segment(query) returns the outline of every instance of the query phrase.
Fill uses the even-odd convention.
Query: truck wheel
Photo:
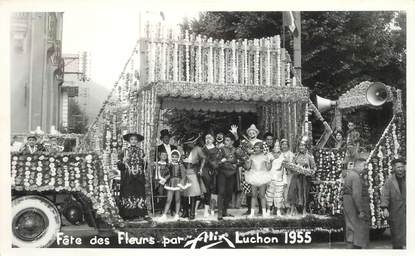
[[[61,227],[61,220],[59,212],[53,203],[44,197],[32,195],[30,196],[26,196],[20,197],[12,201],[12,245],[18,247],[48,247],[56,241],[56,237]]]

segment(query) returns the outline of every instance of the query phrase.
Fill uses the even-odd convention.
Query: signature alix
[[[231,248],[235,248],[235,246],[232,241],[228,238],[228,233],[220,234],[217,231],[213,232],[209,231],[209,232],[205,231],[201,233],[198,236],[193,239],[187,241],[184,246],[185,248],[187,247],[191,249],[195,249],[199,247],[198,246],[199,242],[205,244],[202,246],[198,248],[200,249],[207,249],[213,247],[222,243],[227,243],[227,245]]]

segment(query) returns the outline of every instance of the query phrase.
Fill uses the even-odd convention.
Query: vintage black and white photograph
[[[307,249],[406,249],[406,227],[407,91],[406,68],[407,56],[407,11],[206,11],[147,10],[138,7],[130,10],[87,10],[12,12],[9,17],[10,129],[9,169],[1,174],[10,176],[11,210],[11,248],[159,248],[204,249],[208,248]]]

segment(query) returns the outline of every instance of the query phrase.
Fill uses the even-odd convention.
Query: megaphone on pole
[[[371,105],[375,106],[379,106],[383,105],[386,101],[388,96],[388,93],[386,85],[382,83],[378,82],[374,82],[373,84],[369,86],[366,92],[366,96],[367,100]]]
[[[321,97],[317,95],[316,96],[316,106],[317,108],[321,113],[326,111],[337,104],[336,101],[335,101]]]

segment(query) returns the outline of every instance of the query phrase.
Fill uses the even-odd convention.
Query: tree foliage
[[[405,89],[406,47],[406,13],[390,12],[301,12],[302,60],[302,79],[304,86],[309,87],[311,91],[325,97],[336,98],[359,82],[367,80],[380,81],[401,89]],[[185,22],[182,27],[196,33],[219,39],[232,40],[230,39],[246,38],[250,39],[278,35],[283,33],[281,12],[208,12],[200,15],[199,19]],[[292,50],[292,37],[285,30],[286,46],[288,50]]]
[[[405,100],[406,88],[406,16],[404,12],[381,11],[371,12],[301,12],[302,74],[302,84],[310,88],[310,92],[331,99],[335,99],[362,81],[379,81],[403,90]],[[182,29],[187,29],[195,33],[218,39],[229,40],[243,38],[251,39],[272,36],[279,34],[285,39],[284,45],[292,56],[292,37],[287,30],[282,29],[282,12],[207,12],[201,14],[198,18],[190,21],[186,20],[182,25]],[[187,114],[175,113],[176,119],[169,121],[173,128],[180,127],[180,123],[188,119],[197,118]],[[199,125],[211,125],[216,122],[213,116],[205,116],[206,120],[202,121]]]
[[[88,122],[88,118],[86,114],[80,107],[78,103],[78,102],[71,98],[69,99],[68,114],[68,132],[73,133],[81,134],[85,133],[87,128]]]

